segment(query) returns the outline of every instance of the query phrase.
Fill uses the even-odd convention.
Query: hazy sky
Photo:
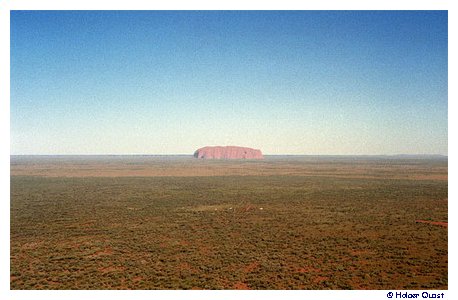
[[[318,12],[314,11],[274,12],[178,12],[16,11],[11,13],[11,154],[192,154],[196,148],[208,145],[237,145],[258,148],[268,154],[447,154],[447,12]]]

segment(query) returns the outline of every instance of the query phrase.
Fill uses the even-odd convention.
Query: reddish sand
[[[240,282],[238,282],[234,284],[233,289],[238,290],[248,290],[250,289],[248,285],[246,283]]]
[[[259,264],[258,262],[254,262],[252,263],[251,263],[242,269],[246,273],[254,272],[253,271],[259,268]]]
[[[433,225],[445,227],[448,227],[448,223],[446,222],[438,222],[423,220],[416,220],[416,223],[421,223]]]

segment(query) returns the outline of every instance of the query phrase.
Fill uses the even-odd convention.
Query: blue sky
[[[447,154],[447,12],[421,11],[338,12],[334,11],[193,12],[105,11],[12,11],[11,19],[11,154],[192,154],[195,149],[208,145],[237,145],[258,148],[267,154]]]

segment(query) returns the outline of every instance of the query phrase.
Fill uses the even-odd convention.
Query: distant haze
[[[369,154],[447,154],[447,109],[448,17],[446,11],[360,11],[356,12],[322,11],[246,11],[240,12],[190,11],[154,12],[144,11],[11,11],[11,154],[193,154],[199,147],[233,145],[261,149],[264,154],[354,155]]]

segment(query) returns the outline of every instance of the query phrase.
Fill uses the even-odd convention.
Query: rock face
[[[228,146],[216,146],[212,147],[208,146],[199,149],[195,151],[194,156],[195,158],[206,159],[264,159],[261,151],[257,149],[247,148],[248,147]]]

